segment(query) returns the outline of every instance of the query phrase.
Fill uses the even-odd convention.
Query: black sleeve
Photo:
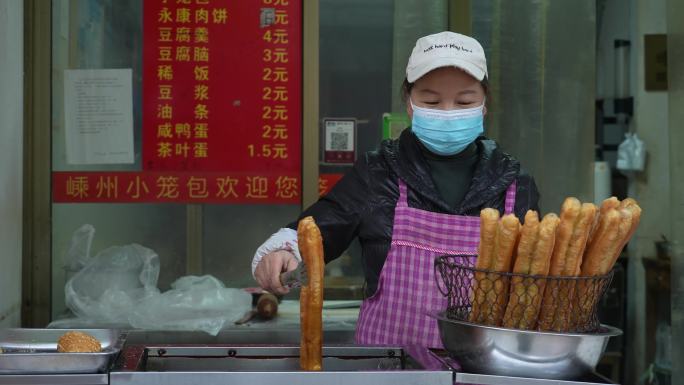
[[[516,216],[522,220],[525,216],[527,210],[534,210],[539,212],[539,201],[540,195],[533,177],[524,171],[521,171],[517,179],[516,200],[514,209]]]
[[[339,257],[347,248],[354,238],[358,235],[359,227],[362,218],[368,207],[370,198],[368,180],[368,167],[365,157],[358,161],[350,172],[340,179],[330,192],[304,211],[296,221],[291,223],[286,227],[296,230],[299,219],[308,216],[313,216],[322,234],[324,247],[325,261],[327,263]]]

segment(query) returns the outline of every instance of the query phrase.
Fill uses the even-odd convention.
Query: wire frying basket
[[[485,270],[474,267],[469,259],[456,255],[436,257],[435,262],[435,277],[439,290],[447,299],[446,316],[451,319],[485,325],[517,329],[577,333],[590,333],[598,331],[601,325],[597,315],[597,306],[610,284],[614,272],[601,276],[579,277],[543,276]]]

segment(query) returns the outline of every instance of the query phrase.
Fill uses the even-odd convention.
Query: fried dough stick
[[[556,214],[547,214],[540,223],[536,212],[528,211],[525,218],[525,223],[522,228],[513,270],[514,273],[529,275],[531,277],[513,276],[511,284],[511,292],[504,319],[504,327],[528,330],[536,327],[538,317],[546,285],[546,277],[549,272],[551,259],[556,237],[556,233],[560,220]],[[540,276],[537,279],[531,276]]]
[[[498,220],[499,214],[497,210],[488,208],[481,211],[481,231],[479,251],[476,268],[499,272],[510,272],[514,249],[517,243],[520,230],[520,222],[514,214],[509,214]],[[494,273],[476,272],[473,285],[474,290],[470,320],[472,322],[489,325],[501,326],[508,298],[509,282],[507,278]]]
[[[313,371],[320,371],[322,367],[322,315],[323,293],[324,257],[322,238],[320,231],[312,217],[305,217],[298,223],[298,246],[307,270],[308,283],[301,288],[300,301],[301,332],[300,365],[302,370]]]
[[[550,276],[563,276],[570,277],[579,275],[582,258],[587,244],[588,238],[594,224],[598,209],[594,204],[588,203],[581,204],[576,198],[569,197],[565,200],[561,208],[560,224],[557,231],[556,245],[551,260]],[[538,324],[539,330],[568,331],[570,319],[573,315],[572,304],[575,293],[575,282],[570,280],[553,279],[547,283]]]

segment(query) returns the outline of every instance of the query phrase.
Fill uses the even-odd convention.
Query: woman
[[[521,219],[528,209],[537,210],[539,196],[533,178],[521,170],[519,162],[499,149],[495,142],[483,137],[483,117],[486,112],[487,72],[483,47],[473,38],[451,32],[442,32],[419,39],[410,57],[403,88],[407,111],[413,125],[401,134],[400,139],[383,141],[378,150],[367,153],[327,195],[303,212],[300,217],[313,216],[322,232],[326,262],[336,259],[355,237],[359,237],[367,287],[357,326],[356,339],[360,344],[416,344],[429,347],[441,348],[436,321],[428,316],[429,312],[446,309],[446,300],[438,291],[433,274],[434,257],[445,254],[467,254],[475,257],[479,240],[479,211],[487,207],[497,208],[503,213],[513,212]],[[294,269],[301,259],[297,250],[296,221],[275,234],[257,250],[252,266],[255,278],[263,288],[278,293],[287,293],[278,280],[280,272]]]

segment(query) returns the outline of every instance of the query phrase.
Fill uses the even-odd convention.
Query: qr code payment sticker
[[[330,149],[334,151],[344,151],[348,149],[349,144],[350,134],[348,133],[340,133],[332,132],[331,135]]]

